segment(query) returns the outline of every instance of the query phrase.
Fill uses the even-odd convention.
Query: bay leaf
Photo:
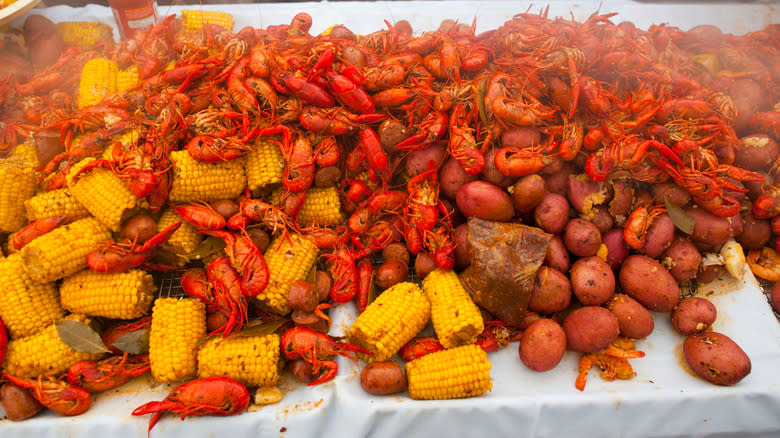
[[[279,318],[281,319],[266,321],[259,321],[252,323],[250,323],[243,329],[239,332],[235,333],[235,336],[243,337],[250,336],[265,336],[273,333],[290,320],[286,318]]]
[[[222,251],[226,245],[223,240],[212,236],[207,236],[193,252],[185,254],[178,254],[181,256],[191,259],[202,259]]]
[[[59,320],[55,324],[58,335],[63,342],[74,350],[79,352],[88,353],[101,353],[110,351],[104,344],[99,334],[88,325],[76,320]]]
[[[141,329],[129,332],[121,336],[114,341],[111,346],[123,352],[130,354],[143,354],[149,352],[149,337],[150,329]]]
[[[675,226],[683,232],[689,235],[693,233],[695,223],[695,219],[684,211],[682,208],[672,203],[667,199],[665,199],[665,204],[668,215]]]

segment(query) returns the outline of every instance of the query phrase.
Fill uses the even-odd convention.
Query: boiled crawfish
[[[40,376],[36,379],[32,379],[16,377],[3,372],[3,375],[11,382],[21,387],[32,390],[32,394],[39,403],[52,410],[62,415],[69,416],[79,415],[87,411],[91,404],[91,394],[83,388],[72,384],[67,383],[50,376]]]
[[[95,272],[108,273],[123,272],[148,263],[155,255],[155,249],[167,240],[180,226],[182,222],[176,222],[153,236],[140,245],[133,241],[128,240],[121,242],[112,242],[88,254],[86,262],[88,267]],[[160,269],[165,267],[158,266]]]
[[[120,386],[134,378],[150,371],[149,354],[143,354],[130,356],[126,353],[121,356],[115,356],[98,361],[85,360],[77,362],[70,367],[67,374],[67,380],[70,384],[79,386],[92,393],[105,391]]]
[[[350,353],[356,352],[370,355],[371,353],[364,349],[352,344],[335,341],[327,335],[310,329],[299,327],[293,327],[285,332],[281,340],[281,348],[283,356],[289,360],[302,359],[313,368],[315,373],[319,373],[320,369],[324,367],[327,371],[318,379],[308,384],[311,386],[331,380],[337,374],[338,366],[336,362],[328,359],[336,355],[344,356],[356,363],[356,359]]]

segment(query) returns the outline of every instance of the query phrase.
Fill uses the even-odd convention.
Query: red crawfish
[[[375,107],[371,98],[361,85],[357,83],[345,75],[329,68],[323,75],[331,92],[337,101],[349,109],[360,114],[370,114],[375,112]]]
[[[70,384],[79,386],[92,393],[105,391],[120,386],[136,377],[146,373],[150,370],[149,354],[143,354],[130,356],[126,353],[121,356],[115,356],[98,361],[85,360],[77,362],[70,367],[67,374],[67,380]]]
[[[470,175],[477,175],[482,171],[485,165],[485,161],[482,148],[477,147],[477,142],[474,136],[474,129],[470,127],[471,123],[470,118],[465,109],[461,104],[457,104],[453,110],[449,122],[449,135],[448,148],[451,156],[460,164],[464,171]]]
[[[601,370],[601,377],[606,381],[612,381],[617,378],[622,379],[630,379],[636,375],[633,369],[626,359],[645,357],[645,352],[635,350],[635,344],[626,338],[620,338],[603,351],[596,353],[583,354],[578,363],[578,375],[574,385],[579,391],[584,391],[589,371],[594,365],[598,366]]]
[[[333,281],[329,293],[332,300],[337,303],[343,303],[351,301],[357,294],[359,282],[359,278],[354,255],[345,245],[338,245],[331,254],[325,256],[330,266],[330,271],[333,277]]]
[[[390,169],[387,155],[382,147],[377,133],[371,127],[366,127],[360,130],[358,147],[363,153],[366,159],[368,166],[370,172],[374,172],[384,182],[388,182],[392,175],[391,169]]]
[[[194,203],[186,205],[175,206],[173,207],[177,214],[183,219],[194,226],[198,229],[208,229],[215,230],[224,228],[226,224],[225,218],[214,210],[210,205],[204,202]]]
[[[438,111],[434,111],[427,114],[420,123],[416,125],[416,129],[417,133],[412,135],[408,138],[395,145],[395,149],[408,149],[415,150],[423,148],[438,140],[442,139],[447,132],[448,126],[449,118],[446,112]]]
[[[208,279],[205,269],[196,267],[185,270],[180,279],[180,283],[185,293],[189,296],[197,299],[209,306],[214,304],[214,300],[213,289]]]
[[[289,360],[302,359],[313,368],[314,372],[318,373],[323,366],[327,371],[321,377],[308,384],[311,386],[331,380],[337,374],[338,366],[336,362],[328,359],[336,355],[344,356],[356,363],[356,358],[350,353],[354,352],[368,354],[372,354],[362,348],[352,344],[334,341],[330,336],[310,329],[299,327],[293,327],[285,332],[281,340],[281,351],[285,358]]]
[[[72,384],[67,383],[50,376],[40,376],[36,379],[21,378],[13,376],[3,372],[3,375],[11,382],[16,385],[27,389],[31,389],[33,397],[40,403],[46,407],[62,415],[69,416],[79,415],[87,411],[91,404],[91,394],[83,388]]]
[[[13,235],[12,244],[15,249],[19,250],[36,238],[48,233],[56,228],[60,226],[78,219],[78,217],[65,215],[59,215],[55,216],[44,218],[31,222]]]
[[[155,250],[158,246],[166,241],[180,226],[182,222],[176,222],[153,236],[142,245],[138,245],[136,242],[127,240],[120,243],[116,242],[112,242],[107,245],[92,252],[87,255],[87,265],[91,270],[101,273],[108,273],[123,272],[148,263],[155,255]]]
[[[361,313],[366,309],[369,304],[371,287],[373,282],[374,274],[374,268],[372,262],[367,258],[362,258],[357,264],[358,284],[356,298],[356,305]]]
[[[504,175],[517,178],[538,172],[553,161],[551,157],[544,154],[539,148],[533,147],[522,149],[511,147],[503,147],[496,152],[494,159],[494,165],[499,172]]]
[[[641,205],[633,210],[626,221],[624,228],[624,240],[627,245],[634,249],[639,250],[644,248],[646,236],[649,229],[658,217],[666,212],[665,208],[661,206],[654,206],[648,209],[645,205]]]
[[[373,113],[363,114],[354,114],[340,107],[328,108],[320,108],[313,106],[305,106],[301,111],[298,119],[302,127],[308,131],[321,134],[325,136],[349,134],[363,128],[368,124],[376,123],[387,118],[386,114]]]
[[[232,265],[238,272],[241,276],[240,285],[243,294],[249,296],[255,296],[264,290],[269,280],[269,274],[268,267],[262,253],[254,242],[243,228],[239,235],[225,231],[206,231],[205,234],[222,239],[226,244],[225,251]]]
[[[122,352],[114,347],[113,344],[119,338],[131,332],[144,329],[149,329],[151,324],[151,316],[146,316],[137,320],[116,325],[112,325],[102,331],[101,338],[104,344],[114,353],[121,354]]]
[[[176,387],[160,402],[154,401],[141,405],[133,411],[131,415],[138,416],[148,414],[154,414],[150,420],[148,429],[149,433],[165,412],[169,412],[175,415],[180,415],[182,420],[187,416],[229,416],[242,413],[248,406],[250,402],[250,394],[244,385],[237,381],[226,377],[208,377],[196,379]]]
[[[222,333],[222,337],[226,337],[234,331],[239,330],[248,319],[248,302],[241,288],[241,279],[227,257],[218,257],[209,264],[207,275],[214,292],[214,301],[208,310],[214,309],[223,314],[227,319],[225,323],[210,334]]]
[[[408,249],[413,254],[419,253],[423,246],[423,237],[426,231],[432,231],[438,218],[438,201],[439,191],[437,171],[434,167],[411,178],[406,186],[409,194],[404,210],[404,234]]]
[[[302,192],[308,189],[313,182],[315,166],[314,152],[309,140],[306,135],[299,135],[297,139],[288,147],[283,147],[282,152],[286,164],[283,171],[282,182],[283,186],[288,190],[292,192]]]
[[[619,138],[615,141],[593,153],[587,159],[585,165],[585,171],[588,176],[595,181],[605,181],[612,172],[615,167],[631,171],[639,167],[642,163],[649,149],[653,149],[663,158],[652,156],[650,157],[654,165],[662,165],[669,160],[682,167],[685,165],[680,159],[667,145],[655,140],[644,140],[634,136]],[[637,177],[636,173],[631,175]]]
[[[435,338],[431,337],[415,337],[402,346],[398,354],[407,362],[424,356],[431,353],[444,350],[444,348],[440,342]]]

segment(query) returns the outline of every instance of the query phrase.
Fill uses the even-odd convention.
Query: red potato
[[[537,174],[533,174],[522,177],[513,185],[509,189],[516,212],[521,213],[526,213],[532,211],[541,201],[547,192],[545,180]]]
[[[709,300],[699,297],[689,297],[684,299],[672,310],[671,315],[672,325],[678,333],[685,336],[703,332],[703,331],[708,330],[717,318],[717,309]]]
[[[736,119],[731,123],[738,135],[748,134],[749,122],[751,115],[756,112],[763,111],[767,108],[766,99],[767,94],[759,83],[749,78],[740,78],[733,81],[729,87],[728,94],[731,98],[737,114]]]
[[[467,223],[463,223],[455,227],[453,235],[456,243],[455,252],[455,264],[459,269],[463,269],[470,265],[471,261],[468,249],[467,228]]]
[[[316,380],[318,376],[318,373],[316,373],[311,365],[302,359],[296,359],[291,361],[290,361],[288,366],[292,375],[299,381],[305,383],[310,383]]]
[[[361,372],[360,377],[360,383],[363,390],[372,395],[387,395],[400,393],[406,391],[407,387],[407,380],[403,369],[396,361],[385,361],[383,362],[373,362],[366,365]]]
[[[522,362],[530,369],[537,372],[543,372],[548,371],[556,367],[562,359],[566,349],[566,335],[562,327],[556,322],[551,319],[544,318],[537,321],[532,324],[524,331],[519,344],[519,355]]]
[[[667,199],[672,204],[682,207],[686,205],[691,199],[689,194],[675,183],[671,182],[665,182],[667,183],[656,184],[652,186],[652,192],[654,203],[657,204],[664,205]]]
[[[617,318],[621,335],[629,338],[638,339],[644,338],[650,335],[654,329],[654,322],[653,315],[643,306],[637,301],[625,294],[615,294],[605,305]]]
[[[397,120],[390,118],[383,121],[379,126],[377,130],[377,134],[380,140],[380,144],[387,153],[395,152],[395,146],[402,141],[408,138],[410,134],[408,129],[404,124]]]
[[[157,225],[155,220],[150,216],[146,214],[138,214],[123,222],[119,232],[121,238],[135,241],[139,244],[142,244],[152,237],[157,233]]]
[[[570,282],[566,275],[555,269],[545,266],[541,266],[538,271],[536,277],[528,304],[528,308],[533,311],[545,314],[550,314],[565,310],[570,305],[572,293]]]
[[[697,281],[701,283],[708,283],[716,279],[725,269],[724,265],[710,265],[706,266],[700,266],[699,270],[696,276]]]
[[[770,301],[772,305],[776,312],[780,312],[780,282],[778,282],[773,285],[770,295]]]
[[[606,303],[614,293],[615,289],[615,279],[613,271],[607,263],[599,257],[592,256],[582,258],[576,261],[572,266],[570,274],[571,285],[573,293],[582,304],[588,306],[597,306]]]
[[[481,219],[504,222],[511,220],[514,216],[514,208],[508,193],[497,186],[484,181],[474,181],[460,186],[456,198],[457,208],[467,217],[477,217]]]
[[[745,352],[730,338],[723,334],[711,331],[688,336],[683,343],[683,350],[686,361],[693,371],[700,377],[716,385],[735,385],[751,372],[751,361]]]
[[[485,165],[480,175],[482,180],[502,188],[507,188],[514,182],[516,178],[510,177],[503,174],[498,170],[495,164],[495,158],[496,154],[499,149],[495,147],[490,148],[484,153]]]
[[[612,187],[613,197],[608,206],[609,212],[616,220],[624,220],[630,212],[633,204],[635,188],[633,181],[629,179],[616,179],[611,181]]]
[[[247,228],[246,231],[250,238],[255,244],[258,248],[260,252],[264,252],[270,244],[270,237],[269,233],[262,229],[258,228]]]
[[[469,175],[454,158],[449,158],[442,167],[439,172],[439,180],[440,192],[449,199],[456,199],[457,194],[460,187],[467,183],[478,180],[478,175]]]
[[[664,213],[657,217],[646,233],[645,244],[641,250],[646,255],[653,258],[660,256],[666,248],[668,248],[674,238],[676,227],[667,214]]]
[[[410,261],[410,255],[408,250],[406,246],[402,243],[398,242],[394,242],[386,246],[382,251],[382,256],[384,260],[388,260],[393,259],[398,260],[408,265]]]
[[[239,205],[233,200],[226,199],[224,200],[220,200],[212,203],[211,206],[216,212],[222,216],[227,220],[234,215],[239,212]]]
[[[602,244],[601,234],[595,224],[580,218],[574,218],[569,220],[566,226],[563,237],[564,244],[571,254],[580,257],[586,257],[595,255]]]
[[[440,168],[447,156],[447,151],[446,146],[439,144],[435,144],[426,148],[414,151],[409,154],[405,164],[405,171],[408,176],[411,177],[430,169],[430,164],[432,161],[435,168]]]
[[[5,411],[8,420],[15,421],[22,421],[35,415],[44,408],[33,396],[30,390],[22,388],[11,383],[5,383],[0,388],[0,404]]]
[[[567,197],[571,205],[577,212],[584,213],[589,213],[591,209],[598,205],[607,204],[611,199],[611,194],[607,184],[601,184],[591,179],[585,174],[578,174],[569,176],[567,192]]]
[[[539,174],[543,174],[547,187],[548,192],[560,194],[565,196],[568,191],[569,177],[576,173],[576,168],[570,163],[563,163],[559,169],[546,173],[547,168],[543,169]]]
[[[753,215],[751,210],[748,209],[741,212],[743,224],[743,228],[741,233],[735,237],[745,250],[758,250],[767,244],[771,238],[772,232],[770,222],[767,220],[756,219]]]
[[[426,253],[420,253],[416,255],[415,262],[415,271],[417,276],[419,280],[423,280],[428,274],[437,268],[432,256]]]
[[[682,282],[693,278],[697,275],[701,261],[701,255],[695,245],[686,238],[678,237],[671,244],[664,253],[663,257],[661,258],[662,264],[666,267],[677,282]]]
[[[572,311],[564,320],[562,326],[565,332],[568,348],[575,351],[585,353],[595,353],[603,350],[616,340],[619,334],[619,326],[617,318],[607,309],[597,306],[585,306]]]
[[[582,218],[594,224],[602,235],[614,227],[615,221],[611,214],[610,214],[607,206],[597,206],[591,210],[590,215],[581,215]]]
[[[208,312],[206,320],[207,326],[207,332],[212,332],[224,326],[228,322],[228,318],[224,313],[217,311],[212,312]]]
[[[334,165],[334,166],[321,167],[316,170],[314,176],[314,186],[318,188],[324,188],[336,186],[341,181],[343,174],[340,168]]]
[[[607,253],[606,262],[613,270],[617,270],[623,262],[630,254],[629,249],[624,240],[624,233],[622,228],[615,228],[604,233],[602,237],[602,242],[607,248]]]
[[[377,286],[382,289],[386,289],[396,284],[408,280],[408,265],[399,260],[390,259],[385,261],[375,270],[374,281]]]
[[[304,280],[296,280],[290,287],[288,294],[288,306],[293,310],[300,310],[306,312],[313,312],[320,301],[318,292],[315,284]]]
[[[623,262],[618,275],[618,279],[621,289],[627,294],[639,302],[649,310],[659,312],[670,312],[678,303],[680,299],[680,289],[674,277],[656,260],[643,255],[631,255]]]
[[[40,129],[34,136],[34,138],[41,166],[45,166],[57,155],[65,151],[64,145],[60,141],[60,130],[44,129]],[[33,67],[28,67],[31,71]],[[0,76],[2,72],[0,68]]]
[[[552,234],[559,234],[564,231],[569,218],[569,201],[563,196],[556,193],[547,193],[543,198],[539,205],[534,210],[535,223],[546,232]]]
[[[561,236],[553,236],[548,247],[548,250],[543,263],[548,266],[561,272],[565,273],[569,271],[571,263],[570,262],[570,257]]]
[[[722,218],[714,215],[700,208],[686,208],[685,211],[688,215],[692,216],[695,221],[694,229],[691,238],[695,241],[714,246],[721,245],[735,235],[740,233],[735,233],[735,218],[739,218],[741,223],[741,217],[738,215],[731,218]]]

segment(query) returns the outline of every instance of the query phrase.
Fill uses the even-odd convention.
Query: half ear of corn
[[[123,93],[131,89],[134,89],[140,82],[140,78],[138,73],[138,69],[137,65],[133,64],[133,65],[124,70],[119,70],[117,74],[117,93]]]
[[[40,375],[52,375],[57,376],[68,370],[71,365],[82,360],[99,360],[104,353],[85,353],[74,350],[62,341],[59,336],[55,324],[51,323],[45,328],[34,335],[12,340],[8,344],[7,354],[3,366],[5,371],[14,376],[29,378],[35,378]],[[63,319],[70,320],[76,320],[88,324],[90,320],[82,315],[71,314]]]
[[[54,283],[39,283],[32,280],[23,268],[22,258],[18,252],[0,260],[0,277],[3,281],[3,290],[0,294],[0,317],[7,327],[12,339],[33,335],[64,316],[65,312],[60,305],[56,287]]]
[[[219,163],[203,163],[192,158],[186,150],[171,152],[170,156],[173,163],[173,180],[168,199],[173,202],[190,202],[201,201],[208,202],[235,198],[241,194],[246,186],[246,176],[244,168],[244,158],[241,158]]]
[[[460,282],[458,275],[453,270],[444,271],[436,269],[425,277],[422,283],[422,288],[431,303],[431,319],[438,339],[445,348],[450,348],[466,344],[474,343],[484,329],[484,323],[480,311]]]
[[[290,233],[276,238],[270,244],[264,255],[268,268],[269,276],[269,282],[265,289],[256,296],[259,304],[280,315],[285,315],[291,312],[288,306],[288,294],[293,282],[306,278],[316,262],[319,252],[315,244],[309,239],[297,233]]]
[[[162,246],[164,248],[176,256],[176,263],[182,265],[186,264],[190,259],[183,255],[194,252],[203,240],[203,235],[198,233],[196,227],[184,220],[172,209],[169,208],[164,210],[159,219],[157,225],[158,232],[161,231],[177,222],[182,222],[179,227]]]
[[[103,243],[111,240],[111,232],[94,217],[87,217],[59,227],[48,233],[35,239],[22,248],[20,252],[25,270],[33,281],[45,283],[67,277],[87,267],[86,260],[88,254],[94,250],[100,248]]]
[[[250,190],[254,191],[262,187],[272,184],[276,184],[281,182],[285,163],[281,152],[278,145],[274,142],[265,138],[261,138],[256,141],[256,146],[247,154],[245,166],[248,186]]]
[[[185,32],[201,32],[204,24],[215,24],[220,26],[229,31],[233,31],[234,19],[232,15],[228,13],[219,11],[212,11],[190,10],[186,9],[181,11],[183,22],[183,28]]]
[[[73,166],[68,175],[69,192],[98,220],[114,232],[119,231],[122,222],[136,213],[140,210],[139,200],[130,191],[123,182],[112,170],[99,167],[91,170],[74,178],[77,172],[83,167],[94,161],[94,158],[86,158]]]
[[[108,96],[117,93],[117,77],[119,69],[117,63],[108,59],[102,58],[94,58],[85,63],[81,73],[79,86],[78,99],[78,107],[83,108],[100,102]]]
[[[279,381],[280,337],[275,334],[260,336],[244,336],[239,333],[226,338],[213,337],[201,345],[198,355],[198,377],[210,377],[219,376],[231,378],[251,387],[275,386]]]
[[[401,282],[387,289],[360,314],[347,332],[347,341],[371,352],[371,356],[361,357],[368,361],[386,361],[399,351],[401,347],[419,333],[429,321],[431,313],[430,303],[422,291],[416,284],[409,282]]]
[[[86,208],[79,203],[74,196],[70,194],[66,188],[40,193],[28,199],[24,203],[26,216],[29,221],[33,221],[60,215],[79,216],[85,216],[89,214]]]
[[[131,319],[138,318],[147,314],[151,306],[154,297],[153,293],[155,288],[152,276],[143,270],[135,269],[124,272],[103,274],[86,269],[63,280],[60,290],[60,300],[63,307],[70,312],[100,317],[119,319]]]
[[[39,164],[36,145],[24,143],[17,146],[9,156],[0,160],[0,231],[10,233],[18,230],[24,226],[26,222],[24,202],[35,194],[38,177],[35,169]]]
[[[197,356],[199,339],[206,335],[206,317],[205,304],[195,299],[159,298],[153,304],[149,349],[151,370],[153,378],[159,382],[169,382],[178,380],[194,378],[197,372]]]
[[[311,188],[306,191],[306,196],[297,217],[298,223],[302,226],[309,226],[315,224],[319,226],[328,226],[340,224],[344,221],[344,216],[342,212],[338,191],[335,186],[326,188]]]
[[[487,353],[477,345],[471,344],[432,353],[411,361],[405,365],[408,383],[408,391],[410,398],[418,400],[436,400],[474,397],[485,393],[492,388],[492,384],[489,372],[492,366],[487,359]]]
[[[104,41],[109,41],[113,42],[113,32],[112,27],[104,23],[98,22],[83,22],[67,21],[65,22],[60,22],[56,24],[57,33],[61,36],[66,46],[77,46],[82,49],[87,50],[91,49],[97,42]]]

